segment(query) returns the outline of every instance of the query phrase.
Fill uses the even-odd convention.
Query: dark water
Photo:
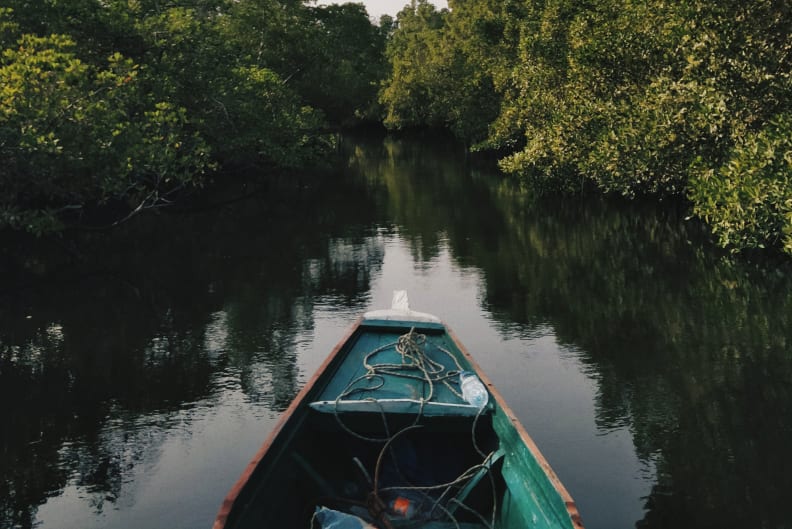
[[[272,184],[266,193],[216,209],[143,218],[111,236],[83,235],[75,252],[68,237],[53,248],[5,245],[0,289],[0,527],[85,528],[209,528],[220,502],[283,410],[358,312],[389,305],[392,289],[408,289],[413,308],[442,316],[455,330],[506,397],[577,502],[587,528],[792,528],[788,505],[792,495],[792,278],[787,267],[739,263],[709,246],[698,229],[670,206],[620,205],[599,200],[534,202],[488,170],[469,166],[459,147],[438,140],[348,139],[343,144],[343,169],[338,174],[307,177]]]

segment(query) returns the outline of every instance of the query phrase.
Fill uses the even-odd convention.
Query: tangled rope
[[[480,448],[476,440],[476,426],[484,408],[480,409],[474,419],[471,434],[473,446],[484,461],[467,469],[451,482],[430,486],[417,486],[410,484],[399,468],[398,460],[392,446],[396,439],[408,432],[419,428],[425,405],[434,398],[436,384],[442,384],[463,402],[463,396],[452,385],[451,380],[457,380],[463,368],[454,354],[437,344],[432,345],[451,359],[456,369],[447,370],[444,364],[431,358],[426,354],[427,338],[413,328],[394,342],[383,345],[366,354],[363,361],[365,373],[351,381],[337,397],[333,415],[342,429],[354,437],[368,442],[383,443],[376,462],[372,490],[365,502],[371,516],[387,529],[392,527],[386,515],[386,505],[380,496],[380,492],[403,490],[417,491],[432,503],[429,516],[439,509],[459,529],[459,523],[450,511],[441,503],[454,487],[465,486],[480,470],[485,469],[492,487],[493,507],[489,523],[480,513],[454,498],[450,498],[449,502],[476,516],[489,529],[494,527],[497,509],[495,480],[487,463],[493,457],[493,453],[485,454]],[[391,435],[386,412],[376,398],[363,399],[378,405],[384,428],[385,437],[371,437],[354,431],[343,422],[338,410],[338,403],[356,393],[373,392],[385,386],[386,376],[413,379],[423,382],[419,410],[413,422]],[[390,455],[396,470],[407,485],[399,487],[380,487],[380,470],[386,453]],[[398,363],[375,363],[374,359],[378,354],[394,348],[402,360]],[[441,490],[441,494],[436,499],[428,493]]]

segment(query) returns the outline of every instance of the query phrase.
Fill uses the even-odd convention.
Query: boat
[[[333,529],[359,528],[396,529],[583,529],[575,503],[513,412],[449,327],[432,315],[411,310],[405,292],[396,290],[392,308],[365,313],[351,327],[299,393],[223,501],[212,529],[292,528]],[[483,391],[483,400],[475,401],[460,386],[460,379],[472,378],[472,385]]]

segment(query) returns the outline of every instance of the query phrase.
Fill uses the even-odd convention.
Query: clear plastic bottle
[[[460,388],[464,399],[470,404],[479,408],[484,407],[488,401],[488,393],[486,389],[475,373],[468,371],[461,371],[459,377]]]

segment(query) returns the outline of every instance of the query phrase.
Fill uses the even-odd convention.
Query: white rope
[[[432,486],[409,486],[379,488],[379,472],[383,457],[386,452],[390,454],[399,475],[408,482],[398,467],[396,456],[391,445],[400,436],[410,430],[418,428],[425,404],[431,402],[435,395],[435,384],[441,383],[463,402],[463,396],[450,384],[450,379],[457,379],[463,368],[455,355],[438,344],[431,344],[451,359],[458,370],[447,370],[444,364],[429,357],[426,353],[427,340],[425,335],[416,332],[412,327],[409,332],[399,337],[397,341],[379,347],[366,354],[363,361],[366,373],[351,381],[336,399],[333,414],[344,431],[359,439],[370,442],[384,443],[377,460],[372,493],[378,497],[379,492],[385,492],[403,490],[419,492],[433,502],[431,513],[438,508],[459,529],[459,523],[449,510],[440,503],[452,488],[468,483],[482,467],[486,469],[492,488],[493,501],[492,522],[488,525],[482,515],[454,498],[448,500],[476,515],[489,529],[494,526],[497,507],[495,483],[490,467],[485,462],[493,455],[483,453],[476,441],[476,428],[478,420],[485,408],[478,410],[473,422],[471,434],[472,445],[485,461],[464,470],[454,481]],[[372,397],[364,400],[378,404],[386,437],[370,437],[354,431],[343,423],[338,408],[339,402],[352,395],[363,392],[375,392],[385,385],[386,376],[398,377],[418,380],[424,383],[422,393],[428,388],[428,394],[420,398],[420,408],[413,423],[391,435],[384,409],[377,399]],[[374,363],[373,359],[377,354],[393,348],[401,357],[401,363]],[[437,499],[429,497],[428,492],[445,489]],[[367,386],[358,386],[363,381],[369,382]],[[379,382],[372,385],[372,381]]]

